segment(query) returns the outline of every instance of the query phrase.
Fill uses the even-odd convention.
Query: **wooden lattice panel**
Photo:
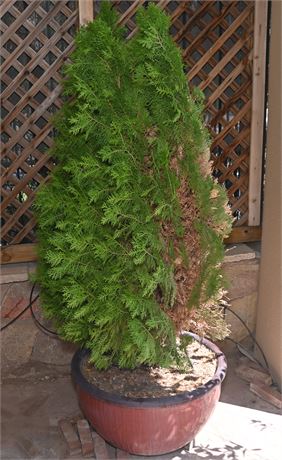
[[[60,69],[73,47],[73,38],[78,22],[78,2],[63,0],[3,0],[1,11],[2,45],[1,57],[2,69],[2,144],[3,150],[2,165],[3,169],[2,190],[2,245],[35,241],[35,222],[31,207],[37,187],[46,180],[54,164],[45,152],[52,145],[53,131],[50,125],[50,117],[61,106]],[[214,162],[213,174],[228,190],[229,200],[237,225],[246,225],[248,217],[248,194],[250,139],[254,2],[246,1],[182,1],[160,0],[155,2],[169,14],[172,20],[171,33],[182,50],[189,82],[193,86],[198,86],[204,91],[206,98],[206,121],[212,136],[212,158]],[[127,27],[129,39],[136,33],[135,16],[138,5],[149,3],[143,0],[123,1],[111,2],[120,14],[120,22]],[[95,15],[99,10],[100,1],[94,1]]]
[[[35,238],[35,221],[31,207],[37,188],[46,181],[54,163],[45,152],[51,146],[54,133],[49,120],[62,104],[60,81],[61,81],[61,69],[73,47],[73,38],[78,25],[77,1],[57,0],[3,0],[1,7],[1,82],[2,102],[1,113],[2,173],[1,202],[2,230],[2,245],[24,242],[33,242]]]
[[[248,1],[180,1],[160,0],[155,2],[169,14],[172,20],[171,33],[175,41],[181,48],[189,82],[193,86],[198,86],[203,90],[206,97],[205,121],[210,130],[212,138],[211,150],[214,163],[213,174],[228,190],[229,202],[236,221],[234,225],[246,225],[248,218],[248,194],[251,116],[253,29],[254,21],[254,2]],[[128,29],[128,38],[132,37],[136,31],[135,16],[138,5],[149,3],[142,0],[134,1],[113,1],[114,5],[120,14],[120,22]],[[95,8],[99,10],[99,2],[95,1]]]

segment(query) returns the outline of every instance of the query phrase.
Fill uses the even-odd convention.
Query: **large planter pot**
[[[118,396],[101,390],[87,381],[81,371],[81,361],[88,354],[88,350],[80,350],[75,353],[72,362],[72,375],[76,388],[81,409],[95,430],[107,441],[114,446],[133,454],[146,455],[158,455],[170,452],[178,449],[192,441],[207,421],[220,397],[221,383],[226,375],[226,362],[225,357],[218,347],[208,340],[189,333],[189,334],[215,352],[217,357],[217,367],[216,372],[212,379],[205,384],[192,391],[182,393],[177,395],[158,398],[134,399]]]

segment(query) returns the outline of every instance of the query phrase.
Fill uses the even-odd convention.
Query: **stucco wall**
[[[227,248],[223,266],[224,273],[227,283],[227,296],[230,303],[230,307],[244,322],[253,333],[256,326],[256,312],[258,293],[259,257],[259,253],[245,244],[239,244]],[[234,314],[227,310],[226,313],[226,320],[230,327],[231,334],[229,338],[239,342],[249,335],[245,326]]]

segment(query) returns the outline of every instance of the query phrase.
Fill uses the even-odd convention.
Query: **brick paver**
[[[71,457],[81,457],[82,452],[81,447],[81,443],[77,433],[72,423],[68,421],[64,420],[60,421],[59,422],[59,426],[62,432],[67,444],[68,448],[68,452]]]
[[[87,420],[86,419],[82,419],[77,422],[77,427],[80,440],[82,453],[84,457],[89,457],[94,456],[94,446],[92,438],[89,424]]]

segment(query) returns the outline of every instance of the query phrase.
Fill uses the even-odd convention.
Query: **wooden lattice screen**
[[[46,181],[53,164],[46,152],[52,143],[54,133],[50,125],[50,118],[62,104],[60,84],[60,71],[73,47],[73,38],[78,22],[78,2],[63,0],[3,0],[1,11],[2,45],[1,57],[2,69],[2,132],[1,137],[3,150],[2,163],[2,246],[20,243],[34,243],[35,239],[35,222],[31,207],[37,188]],[[172,17],[171,34],[182,50],[189,83],[201,87],[206,97],[205,119],[212,136],[212,158],[214,162],[213,174],[227,188],[232,212],[236,220],[234,226],[245,226],[248,222],[249,199],[248,194],[250,159],[252,96],[252,70],[255,2],[247,1],[182,1],[160,0],[155,2]],[[111,2],[120,14],[120,23],[126,26],[129,39],[136,31],[135,16],[138,6],[147,2],[143,0],[123,1]],[[94,15],[99,11],[100,1],[94,1]],[[90,0],[79,0],[80,4]]]
[[[1,55],[2,63],[2,107],[1,117],[3,121],[1,134],[2,146],[2,165],[3,169],[2,184],[2,245],[35,241],[35,221],[31,207],[37,188],[46,181],[53,164],[45,152],[51,146],[54,133],[50,123],[50,118],[62,104],[60,93],[61,68],[73,47],[73,39],[78,23],[77,3],[73,1],[28,1],[4,1],[1,9],[2,43]]]
[[[253,2],[233,1],[160,1],[158,2],[171,17],[172,21],[171,33],[175,41],[181,48],[187,72],[187,76],[191,86],[197,86],[204,91],[206,98],[206,105],[205,118],[213,139],[211,147],[212,158],[214,162],[213,174],[228,190],[229,200],[233,214],[236,219],[235,225],[243,225],[247,223],[248,217],[248,188],[251,112],[252,80],[252,63],[254,8]],[[141,2],[117,1],[115,6],[121,14],[120,22],[127,27],[129,37],[135,34],[136,29],[134,20],[136,9]]]

